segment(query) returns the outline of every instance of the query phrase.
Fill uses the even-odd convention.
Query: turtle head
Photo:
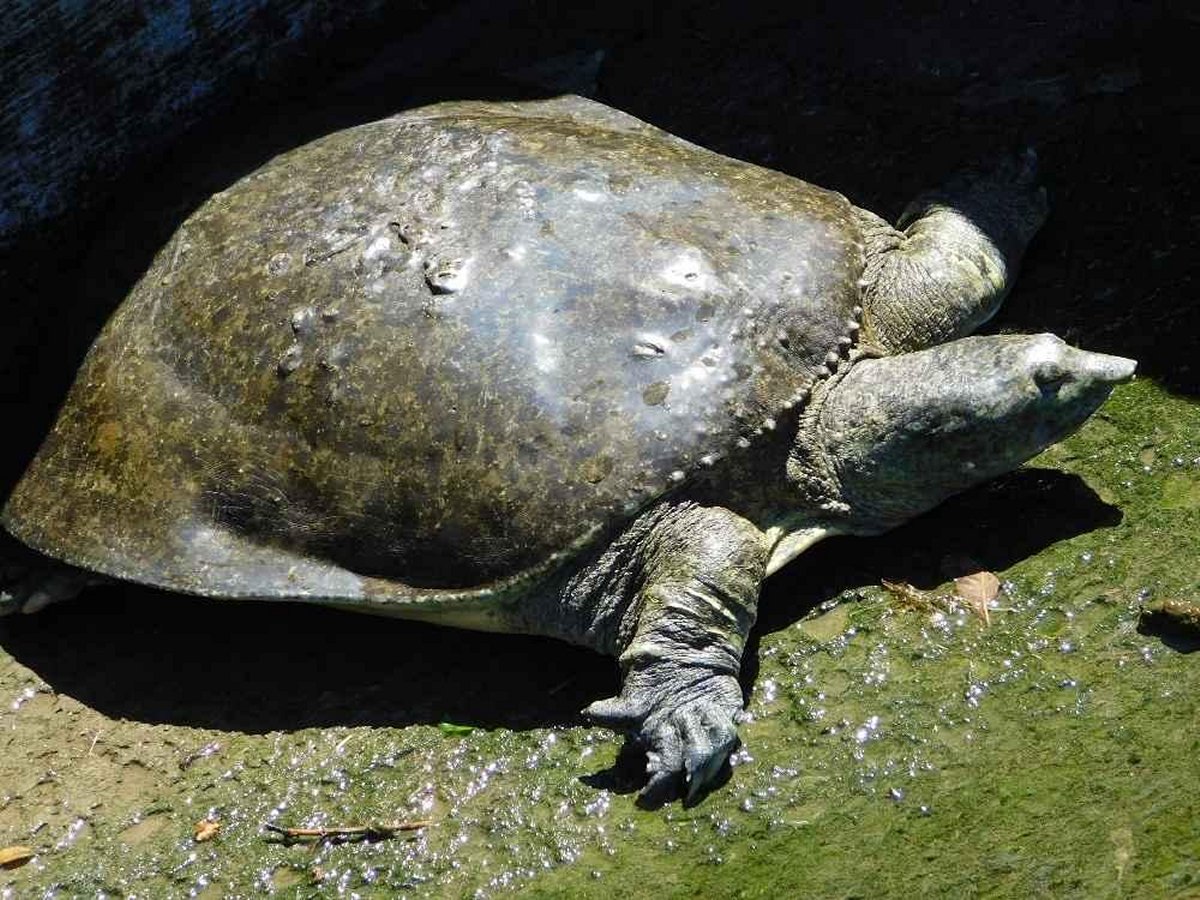
[[[1104,402],[1115,384],[1132,378],[1136,365],[1133,360],[1075,349],[1052,334],[969,337],[921,351],[888,358],[860,360],[806,411],[788,467],[789,476],[809,502],[841,520],[840,528],[857,533],[879,533],[931,508],[950,496],[1005,473],[1076,430]]]

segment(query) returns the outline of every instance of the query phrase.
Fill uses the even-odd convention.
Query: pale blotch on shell
[[[817,367],[816,371],[819,378],[824,378],[830,376],[832,373],[831,369],[826,364],[822,364]]]
[[[294,342],[281,356],[277,365],[277,370],[279,374],[285,376],[295,371],[301,363],[303,350],[300,344]]]
[[[671,472],[669,477],[671,482],[676,483],[682,482],[686,477],[683,471],[678,469]]]
[[[776,423],[775,419],[771,417],[767,417],[763,423],[763,428],[769,431],[773,431],[776,427]]]
[[[838,338],[837,342],[838,346],[843,348],[847,348],[853,344],[853,340],[848,336],[843,336]]]
[[[744,437],[740,437],[735,441],[736,446],[740,449],[745,449],[750,448],[751,444],[750,440]]]
[[[301,335],[310,331],[316,315],[316,310],[310,306],[297,309],[293,311],[290,320],[292,331],[297,335]]]
[[[832,350],[827,353],[825,358],[825,362],[831,369],[835,370],[840,360],[838,353]]]
[[[861,305],[855,305],[852,309],[852,315],[856,320],[860,318],[863,312],[863,309]]]
[[[715,465],[717,458],[715,454],[707,454],[699,458],[700,466],[709,467]]]
[[[468,261],[456,259],[452,260],[430,260],[425,263],[425,280],[431,290],[436,294],[446,294],[458,292],[466,285],[468,279],[467,275]]]

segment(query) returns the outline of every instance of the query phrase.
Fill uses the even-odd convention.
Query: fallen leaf
[[[194,830],[194,840],[197,842],[205,842],[211,840],[216,837],[222,827],[220,822],[212,819],[205,819],[196,823]]]
[[[997,576],[990,571],[979,571],[953,579],[957,594],[986,624],[990,626],[990,616],[989,605],[998,595],[1001,584]]]
[[[7,847],[0,848],[0,868],[13,869],[20,867],[29,861],[34,857],[35,853],[31,848],[25,846],[16,845]]]

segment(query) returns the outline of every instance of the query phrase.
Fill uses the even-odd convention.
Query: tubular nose
[[[1128,382],[1134,375],[1137,365],[1136,360],[1112,355],[1091,352],[1087,352],[1085,366],[1087,373],[1097,380],[1112,383]]]

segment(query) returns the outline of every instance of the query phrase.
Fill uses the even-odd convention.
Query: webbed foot
[[[967,168],[935,190],[925,193],[908,206],[894,230],[868,212],[861,215],[867,242],[864,282],[865,329],[876,348],[891,356],[924,349],[968,335],[994,315],[1015,278],[1025,249],[1048,215],[1047,191],[1038,182],[1037,153],[1028,147],[1020,153],[1000,156]]]
[[[910,204],[900,218],[897,226],[904,229],[939,206],[951,208],[966,217],[1001,249],[1014,270],[1026,246],[1047,218],[1049,207],[1047,191],[1040,181],[1039,160],[1035,148],[1026,146],[1020,150],[979,160],[956,174],[938,188],[925,194]]]
[[[103,577],[48,560],[31,561],[0,559],[0,616],[16,613],[35,613],[54,603],[72,599],[90,585],[103,582]]]
[[[663,663],[627,673],[621,696],[595,702],[584,710],[584,715],[597,724],[628,733],[646,750],[648,780],[638,796],[644,805],[656,805],[670,798],[683,782],[685,801],[692,801],[713,784],[732,751],[738,746],[737,719],[742,709],[742,691],[737,679],[730,675],[695,671]]]

